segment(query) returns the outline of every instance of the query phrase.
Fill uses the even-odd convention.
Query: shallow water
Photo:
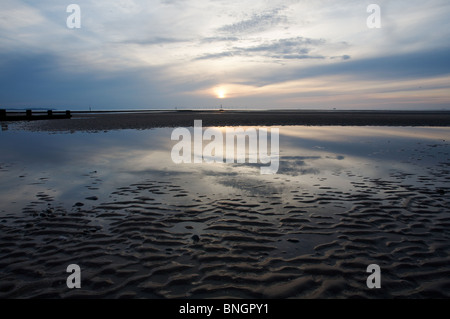
[[[0,155],[0,297],[73,297],[77,296],[167,298],[181,297],[310,298],[351,297],[449,297],[450,279],[450,204],[450,128],[364,127],[280,127],[280,167],[276,175],[260,175],[260,164],[173,164],[170,151],[176,143],[170,139],[173,129],[165,128],[140,131],[128,130],[92,133],[54,134],[19,131],[0,131],[0,141],[3,151]],[[71,290],[66,287],[66,266],[73,263],[80,265],[82,272],[82,289]],[[373,290],[366,288],[367,268],[371,263],[380,265],[382,273],[382,288]]]

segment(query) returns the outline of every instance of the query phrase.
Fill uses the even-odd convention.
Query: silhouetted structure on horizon
[[[52,110],[48,110],[46,113],[42,112],[36,112],[33,115],[33,111],[29,109],[26,110],[25,113],[17,111],[7,113],[5,109],[0,109],[0,121],[26,121],[37,120],[60,119],[69,119],[72,117],[70,109],[64,112],[55,112]]]

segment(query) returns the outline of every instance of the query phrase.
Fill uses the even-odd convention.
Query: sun
[[[226,91],[223,87],[219,87],[215,89],[215,92],[217,96],[217,98],[222,99],[226,98]]]

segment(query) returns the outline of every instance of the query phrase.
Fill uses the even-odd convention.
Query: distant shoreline
[[[48,131],[52,132],[63,131],[91,131],[133,129],[148,129],[160,127],[192,127],[195,120],[202,120],[203,127],[220,126],[338,126],[450,126],[450,111],[378,111],[298,110],[264,111],[200,111],[192,110],[164,111],[98,111],[94,112],[72,111],[73,119],[49,120],[26,122],[21,122],[17,124],[19,128],[34,131]]]

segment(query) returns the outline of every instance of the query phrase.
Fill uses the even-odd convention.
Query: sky
[[[145,109],[216,109],[222,105],[224,109],[299,109],[450,110],[450,0],[417,1],[413,0],[363,0],[332,1],[272,0],[268,1],[244,0],[129,0],[107,1],[2,0],[0,12],[0,108],[19,108],[28,107],[82,110]],[[369,28],[366,21],[374,13],[366,11],[371,3],[380,7],[380,28]],[[80,28],[68,28],[67,20],[73,21],[67,6],[77,4],[80,9]]]

